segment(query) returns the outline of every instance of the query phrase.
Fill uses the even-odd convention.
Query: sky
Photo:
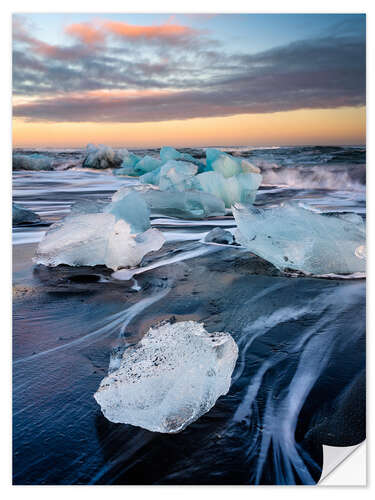
[[[13,18],[13,147],[82,147],[91,142],[125,147],[194,146],[228,146],[243,145],[256,146],[318,144],[365,144],[365,103],[366,95],[366,15],[355,14],[75,14],[15,14]]]

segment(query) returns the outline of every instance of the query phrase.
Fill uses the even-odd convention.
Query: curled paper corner
[[[321,477],[317,485],[328,486],[344,486],[348,485],[357,486],[366,486],[366,441],[353,446],[343,447],[339,447],[323,445],[323,467]]]

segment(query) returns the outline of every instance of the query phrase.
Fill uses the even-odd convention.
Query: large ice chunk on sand
[[[117,220],[122,219],[129,223],[131,228],[132,233],[140,233],[145,231],[150,228],[150,210],[147,204],[143,198],[138,192],[124,188],[118,191],[113,195],[111,203],[107,205],[104,211],[115,215]]]
[[[253,203],[255,199],[257,190],[263,177],[259,174],[253,173],[241,173],[231,177],[226,178],[218,172],[204,172],[194,177],[194,189],[198,189],[210,193],[224,201],[226,207],[229,208],[236,202],[249,203]]]
[[[119,168],[123,160],[123,153],[119,152],[115,152],[112,148],[104,145],[98,145],[88,144],[86,148],[86,154],[82,166],[86,168],[100,169],[115,168]]]
[[[53,170],[53,162],[52,158],[42,154],[34,153],[36,154],[27,155],[17,154],[13,155],[12,164],[13,170]]]
[[[145,232],[137,234],[131,233],[131,226],[124,219],[116,220],[115,214],[107,213],[90,213],[79,215],[70,215],[60,222],[53,224],[49,229],[40,243],[34,259],[36,263],[54,267],[60,264],[66,264],[72,266],[87,266],[104,265],[114,270],[122,268],[133,267],[140,263],[144,255],[152,251],[158,250],[163,244],[165,239],[161,232],[156,229],[149,229]]]
[[[247,160],[246,159],[238,158],[234,157],[229,154],[213,148],[206,149],[206,161],[208,169],[211,169],[219,173],[226,178],[230,177],[235,176],[242,173],[260,173],[260,169]]]
[[[163,433],[175,433],[182,430],[212,408],[219,397],[229,391],[232,373],[238,356],[238,348],[233,338],[227,333],[207,333],[202,324],[192,321],[169,323],[150,329],[139,343],[124,350],[122,357],[115,356],[110,365],[112,371],[102,381],[94,396],[106,418],[114,423],[124,423]]]
[[[268,261],[281,270],[290,269],[313,274],[351,274],[357,272],[364,272],[366,268],[365,245],[365,228],[362,218],[356,214],[340,215],[326,215],[314,212],[293,204],[287,204],[275,208],[263,209],[240,205],[235,205],[233,212],[237,225],[236,240],[252,252]]]
[[[42,222],[39,215],[28,209],[22,207],[16,203],[12,203],[12,222],[14,225],[23,224],[34,224]]]

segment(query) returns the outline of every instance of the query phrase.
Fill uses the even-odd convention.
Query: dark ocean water
[[[14,262],[14,285],[20,291],[14,300],[13,337],[13,479],[16,484],[314,484],[320,477],[322,465],[322,445],[351,446],[365,439],[365,280],[300,278],[283,276],[269,264],[241,249],[213,248],[199,242],[209,229],[218,225],[233,227],[235,222],[230,216],[218,221],[186,221],[153,219],[153,225],[164,231],[168,242],[158,255],[145,259],[161,261],[159,266],[136,277],[141,291],[135,291],[133,282],[114,281],[106,268],[45,268],[31,263],[35,248],[49,224],[68,214],[72,203],[83,198],[109,200],[115,190],[138,179],[117,178],[110,172],[92,172],[81,169],[83,150],[47,150],[38,152],[52,156],[55,170],[42,172],[14,171],[13,176],[13,200],[37,212],[43,220],[43,225],[13,228]],[[203,321],[208,331],[229,331],[239,345],[239,356],[229,393],[219,399],[213,409],[178,435],[163,435],[127,425],[110,423],[103,416],[92,395],[107,372],[110,350],[121,342],[139,339],[154,320],[171,318]],[[266,207],[288,200],[296,200],[325,212],[353,212],[365,216],[365,147],[316,147],[286,148],[222,148],[235,155],[246,157],[262,169],[263,182],[255,203]],[[182,149],[201,159],[204,149]],[[137,154],[157,154],[158,150],[137,150]],[[173,256],[173,264],[161,265]]]

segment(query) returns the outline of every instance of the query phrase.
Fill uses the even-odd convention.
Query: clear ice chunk
[[[280,270],[288,269],[316,275],[327,274],[349,274],[366,271],[365,240],[365,227],[362,218],[356,214],[344,215],[329,215],[317,213],[293,204],[287,204],[275,208],[263,209],[238,204],[234,206],[233,212],[237,225],[236,240],[255,254],[270,262]]]
[[[236,202],[247,203],[253,203],[255,199],[257,190],[262,180],[262,175],[255,173],[241,173],[231,177],[226,178],[218,172],[204,172],[194,177],[194,189],[198,189],[210,193],[224,201],[226,207],[229,208]]]
[[[122,268],[133,267],[140,263],[144,255],[152,251],[158,250],[163,244],[165,239],[161,232],[156,229],[148,229],[145,233],[135,234],[131,233],[131,226],[124,219],[116,220],[115,214],[107,213],[90,213],[79,215],[70,215],[63,220],[52,225],[43,238],[38,247],[34,260],[38,264],[54,267],[63,264],[74,266],[87,266],[104,265],[114,270]]]
[[[110,373],[102,381],[94,396],[106,418],[112,422],[129,424],[162,433],[175,433],[181,431],[211,409],[221,395],[227,394],[231,384],[231,377],[238,355],[238,347],[230,334],[223,332],[208,333],[204,328],[203,324],[191,321],[173,323],[167,323],[150,329],[137,345],[128,347],[119,358],[119,353],[114,354],[115,359],[110,364]]]
[[[28,209],[22,207],[16,203],[12,203],[12,222],[14,225],[23,224],[34,224],[42,222],[39,215]]]

